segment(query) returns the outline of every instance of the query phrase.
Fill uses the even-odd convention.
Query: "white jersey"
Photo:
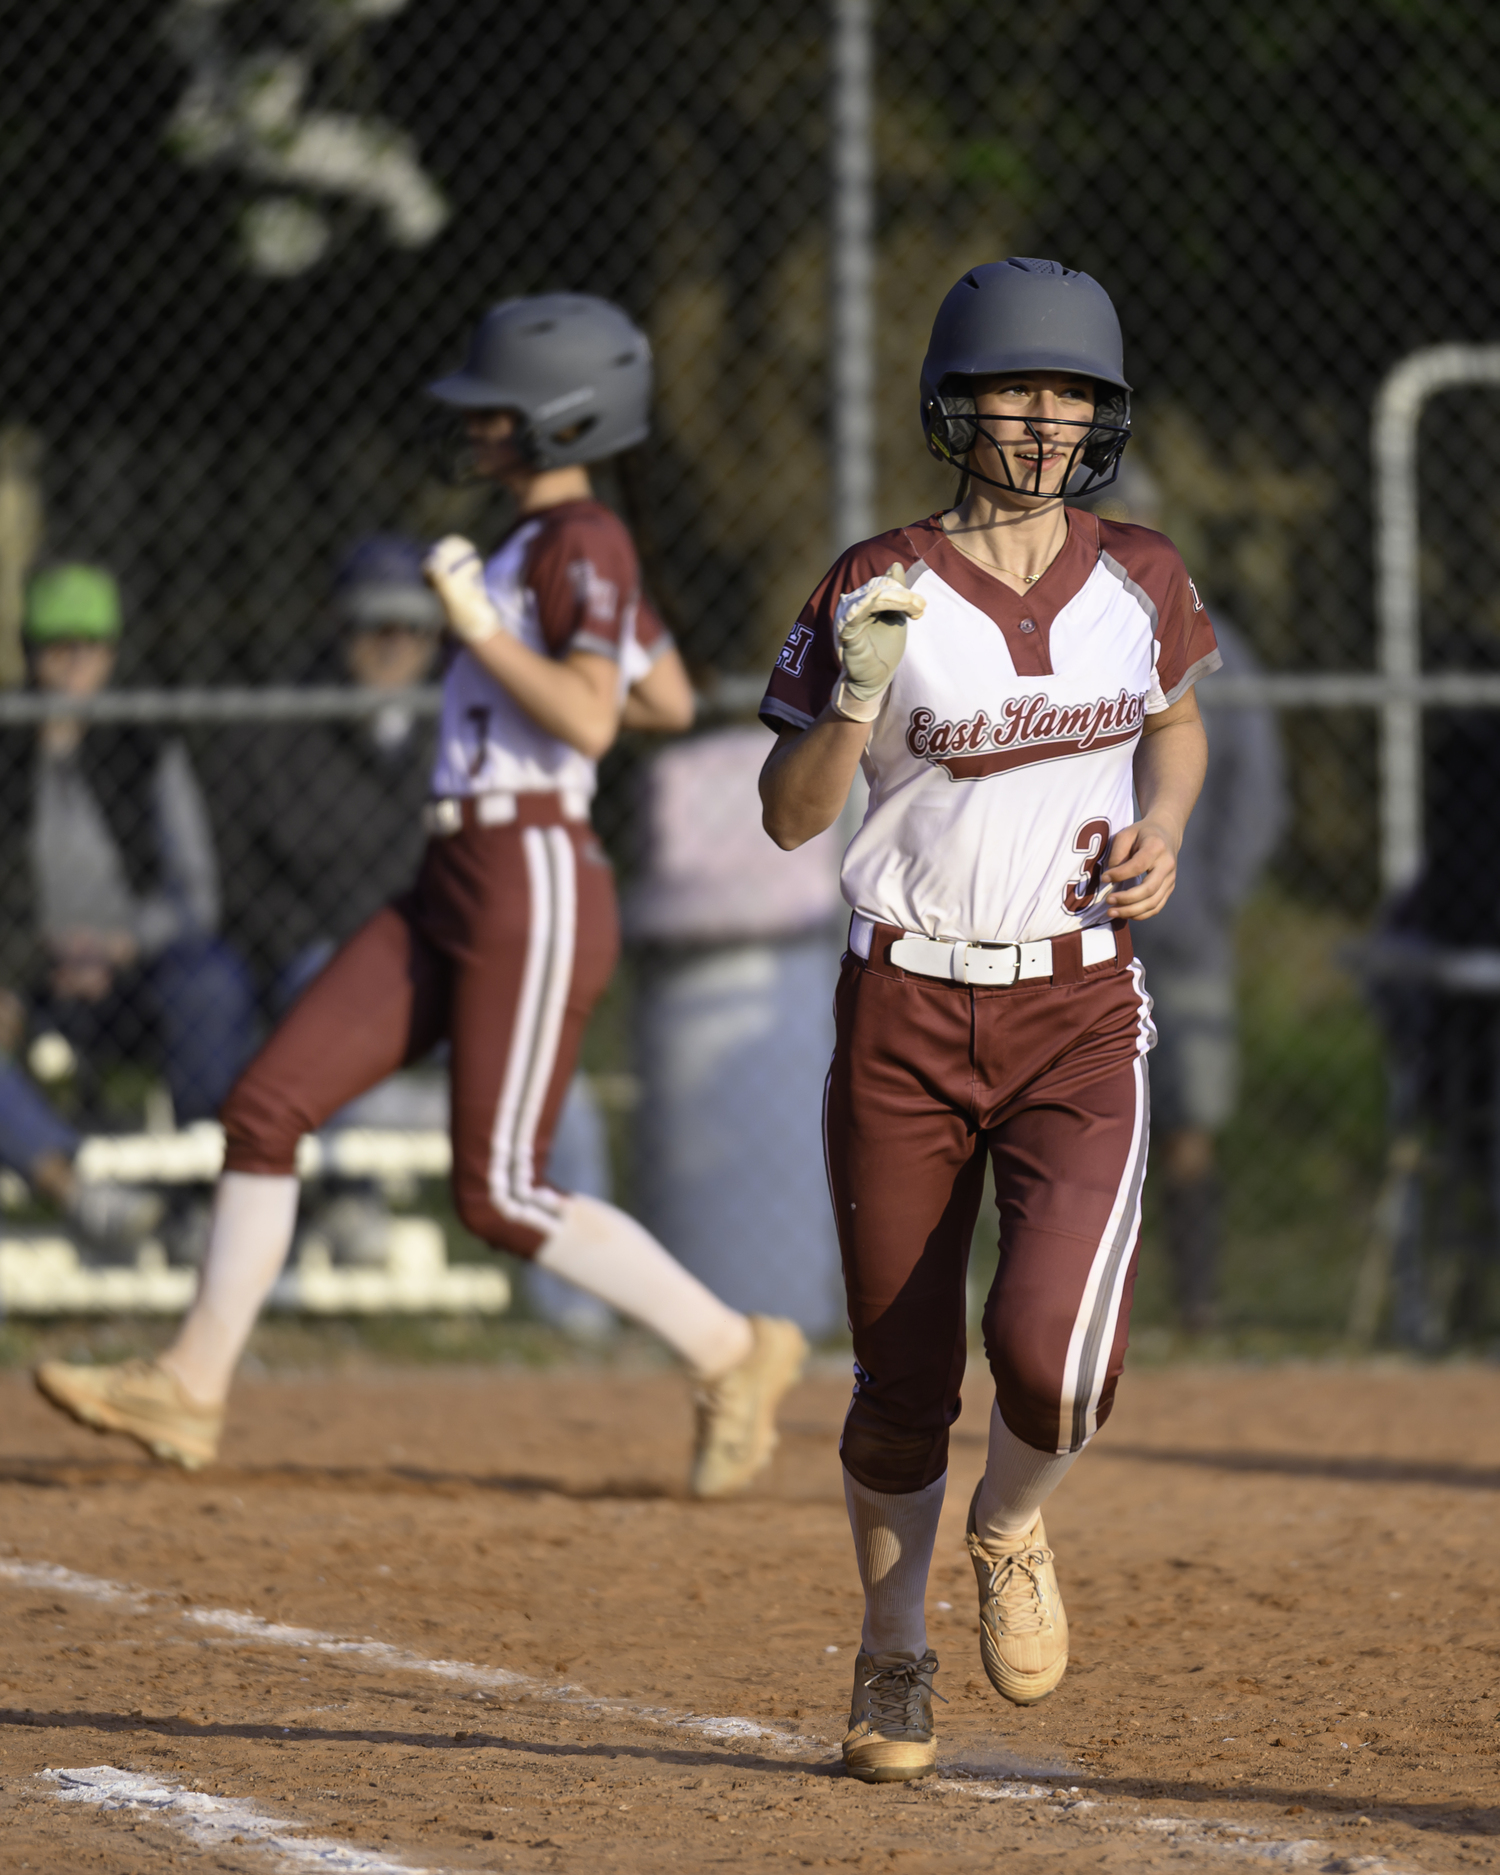
[[[671,643],[667,632],[640,593],[639,566],[628,532],[613,511],[592,500],[567,502],[520,521],[485,566],[485,585],[505,629],[538,654],[561,659],[576,649],[610,657],[619,662],[621,691],[639,678]],[[595,792],[596,763],[538,725],[468,648],[459,647],[446,670],[432,793],[440,797],[505,791],[566,790],[586,800]]]
[[[859,544],[840,558],[804,609],[781,653],[759,713],[771,727],[808,727],[829,701],[839,669],[833,618],[839,597],[899,561],[927,609],[907,626],[907,648],[872,729],[863,762],[870,789],[868,812],[844,857],[841,880],[848,904],[874,922],[936,938],[1011,943],[1048,939],[1110,918],[1099,876],[1113,835],[1133,820],[1132,762],[1145,714],[1162,711],[1220,662],[1208,618],[1173,546],[1160,534],[1070,509],[1066,542],[1045,575],[1022,597],[956,549],[936,517]]]

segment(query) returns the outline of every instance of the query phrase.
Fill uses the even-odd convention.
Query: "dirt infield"
[[[0,1377],[0,1870],[153,1872],[170,1868],[404,1870],[990,1869],[1279,1866],[1372,1871],[1492,1864],[1500,1847],[1500,1371],[1481,1367],[1433,1369],[1172,1369],[1127,1374],[1114,1420],[1047,1512],[1077,1650],[1061,1691],[1031,1712],[997,1702],[978,1669],[973,1574],[961,1546],[962,1511],[983,1458],[980,1412],[960,1422],[929,1608],[940,1672],[941,1777],[913,1787],[862,1788],[836,1769],[859,1617],[834,1441],[847,1383],[823,1372],[792,1396],[782,1451],[762,1488],[742,1502],[703,1506],[681,1496],[690,1416],[674,1376],[405,1370],[245,1382],[222,1466],[194,1480],[165,1472],[56,1418],[14,1372]],[[41,1773],[112,1767],[81,1784]]]

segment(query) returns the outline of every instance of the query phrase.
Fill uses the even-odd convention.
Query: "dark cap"
[[[354,629],[370,629],[396,624],[419,630],[439,631],[444,621],[443,607],[422,573],[424,552],[419,542],[396,535],[378,534],[358,542],[341,563],[335,584],[336,603],[347,624]]]

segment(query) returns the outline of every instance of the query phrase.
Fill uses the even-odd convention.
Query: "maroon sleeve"
[[[1199,679],[1218,669],[1222,663],[1210,618],[1178,552],[1166,536],[1136,525],[1100,521],[1101,546],[1125,573],[1152,617],[1155,640],[1155,685],[1146,705],[1148,713],[1158,713],[1176,703]]]
[[[895,530],[849,548],[834,564],[808,600],[781,649],[759,710],[760,719],[773,729],[809,727],[830,701],[840,670],[834,619],[840,597],[886,571],[896,562],[907,568],[920,557],[916,545],[905,530]]]
[[[548,520],[533,543],[526,562],[525,583],[533,595],[543,637],[550,654],[559,658],[578,650],[619,659],[631,614],[639,599],[639,564],[629,533],[619,518],[601,504],[567,505]]]

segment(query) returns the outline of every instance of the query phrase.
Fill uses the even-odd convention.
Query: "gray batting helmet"
[[[600,460],[642,442],[648,434],[652,373],[650,345],[646,337],[617,305],[588,294],[557,293],[503,301],[479,321],[463,368],[428,385],[431,396],[460,409],[512,409],[523,419],[523,443],[537,467],[551,468]]]
[[[1071,372],[1094,379],[1099,388],[1094,417],[1078,448],[1078,462],[1087,474],[1067,491],[1072,497],[1095,491],[1113,480],[1130,430],[1130,387],[1123,375],[1123,346],[1119,320],[1108,294],[1092,277],[1044,259],[1017,257],[973,268],[948,292],[937,313],[921,372],[920,407],[923,432],[931,453],[960,467],[977,440],[980,426],[971,381],[978,376],[1039,370]]]

